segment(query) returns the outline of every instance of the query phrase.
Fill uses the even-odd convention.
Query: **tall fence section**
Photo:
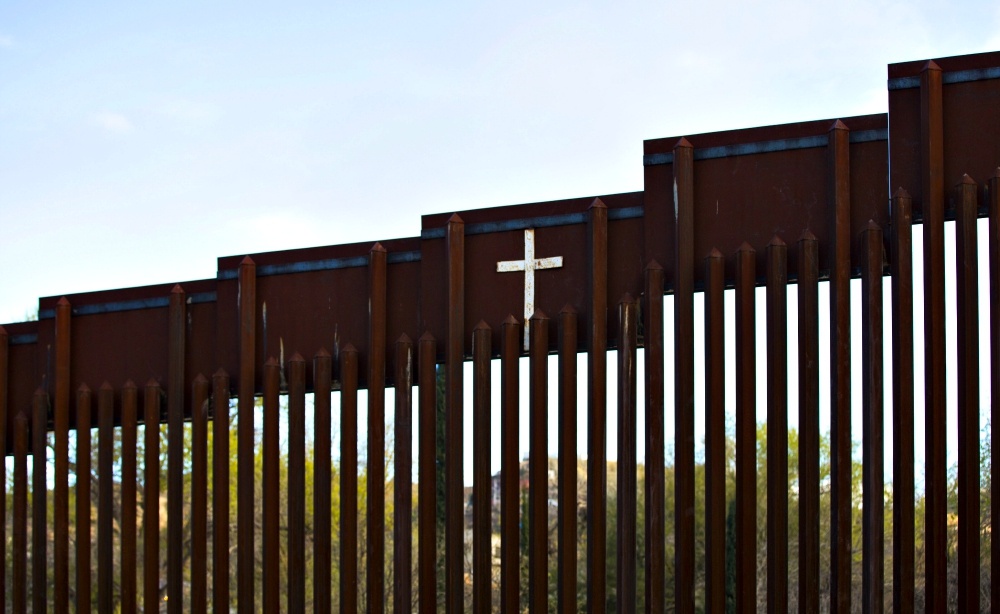
[[[525,581],[531,614],[549,611],[548,440],[558,434],[557,611],[572,614],[582,589],[588,614],[604,614],[608,603],[608,398],[618,395],[614,610],[621,614],[637,611],[637,415],[646,415],[644,606],[649,613],[696,611],[695,292],[704,292],[705,394],[704,609],[722,613],[726,606],[726,373],[736,373],[735,611],[757,611],[757,414],[766,414],[766,610],[786,612],[789,598],[788,323],[786,287],[798,284],[798,602],[801,612],[820,611],[820,550],[830,549],[830,612],[851,609],[853,525],[863,524],[863,610],[881,613],[888,582],[894,612],[914,611],[915,483],[922,477],[926,612],[945,612],[948,606],[946,384],[953,380],[958,389],[958,611],[979,611],[980,604],[980,378],[989,378],[994,419],[1000,394],[1000,52],[889,65],[889,113],[645,141],[645,191],[424,216],[419,237],[219,258],[217,278],[40,299],[38,320],[0,328],[0,434],[13,463],[13,515],[2,598],[15,612],[82,611],[181,611],[186,598],[192,612],[304,612],[359,611],[359,548],[364,548],[366,611],[405,613],[438,611],[438,549],[412,546],[436,542],[435,481],[413,477],[434,475],[438,393],[444,394],[444,612],[460,614],[471,582],[473,612],[489,612],[497,592],[502,613],[518,613]],[[331,515],[331,487],[337,479],[342,502],[358,496],[358,389],[367,389],[367,520],[359,542],[357,505],[342,505],[336,523]],[[820,368],[830,379],[830,540],[820,542]],[[519,523],[519,360],[527,355],[530,366],[527,523]],[[883,408],[890,397],[893,459],[891,578],[884,571]],[[913,225],[922,225],[924,373],[914,372]],[[586,515],[577,504],[577,382],[586,379]],[[493,582],[490,446],[500,446],[499,581]],[[862,379],[851,381],[851,279],[861,277]],[[852,518],[852,420],[863,421],[863,514]],[[923,380],[927,463],[923,477],[914,470],[914,382]],[[472,533],[466,534],[463,434],[472,420]],[[674,442],[665,441],[665,353],[673,352]],[[331,469],[331,391],[340,391],[340,471]],[[666,602],[666,515],[673,515],[672,600]],[[262,396],[261,475],[255,485],[254,411]],[[945,220],[954,220],[957,270],[945,271]],[[383,525],[387,468],[395,480],[392,533]],[[666,507],[664,449],[673,447],[673,508]],[[725,361],[725,319],[735,316],[736,363]],[[945,274],[955,275],[956,320],[946,322]],[[958,337],[957,371],[945,369],[946,327]],[[664,294],[673,294],[672,345],[664,347]],[[979,369],[980,326],[989,328],[991,369]],[[230,473],[229,404],[235,404],[237,468]],[[502,430],[490,430],[492,389],[501,389]],[[820,355],[820,311],[830,313],[830,355]],[[395,414],[391,467],[384,456],[386,412]],[[577,566],[577,522],[586,524],[585,575]],[[989,288],[979,286],[977,253],[989,249]],[[234,508],[237,531],[209,531],[208,517],[227,519]],[[558,383],[558,424],[548,424],[549,382]],[[314,448],[312,501],[307,501],[305,448]],[[891,295],[892,339],[883,336],[883,296]],[[306,439],[306,394],[313,393],[313,442]],[[989,245],[977,243],[977,218],[989,217]],[[644,398],[637,397],[637,356],[644,352]],[[766,311],[766,338],[755,338],[757,310]],[[725,290],[735,289],[735,314],[725,314]],[[520,574],[521,540],[527,543],[529,574]],[[165,571],[159,564],[160,531],[166,531]],[[287,422],[287,453],[279,446],[279,423]],[[892,382],[882,377],[885,353],[891,353]],[[54,466],[46,460],[48,433],[54,433]],[[852,386],[862,388],[863,405],[852,408]],[[97,429],[96,474],[90,460],[93,429]],[[255,527],[254,502],[262,497],[262,525]],[[472,577],[466,577],[466,540],[471,541]],[[385,407],[385,387],[395,387],[395,407]],[[829,282],[829,306],[820,303],[820,283]],[[990,311],[979,314],[979,294],[988,292]],[[166,483],[155,468],[165,446]],[[767,367],[757,364],[757,344],[766,346]],[[499,358],[501,378],[491,382],[491,361]],[[113,459],[115,432],[121,437],[121,462]],[[766,387],[766,407],[756,407],[757,388]],[[617,370],[617,390],[608,390],[608,369]],[[331,536],[340,533],[339,558],[331,554]],[[472,408],[463,408],[464,388],[472,386]],[[396,571],[386,587],[387,551]],[[472,381],[463,381],[464,362],[472,360]],[[331,573],[340,573],[339,591],[329,590]],[[587,353],[585,372],[578,372],[577,353]],[[992,587],[996,589],[1000,564],[993,558]],[[70,510],[70,473],[77,505]]]

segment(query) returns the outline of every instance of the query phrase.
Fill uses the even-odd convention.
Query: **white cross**
[[[524,271],[524,338],[523,343],[525,351],[529,349],[529,321],[535,310],[535,285],[534,274],[535,270],[559,268],[563,266],[563,258],[559,256],[539,259],[535,259],[534,229],[526,229],[524,233],[524,260],[512,261],[502,261],[497,263],[497,273]]]

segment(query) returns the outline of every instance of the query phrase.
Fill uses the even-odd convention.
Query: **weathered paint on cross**
[[[529,321],[535,310],[535,291],[534,270],[561,268],[563,264],[563,257],[559,256],[535,259],[534,229],[525,229],[524,234],[524,259],[516,261],[502,261],[497,263],[497,273],[524,271],[524,319],[523,342],[524,351],[529,349]]]

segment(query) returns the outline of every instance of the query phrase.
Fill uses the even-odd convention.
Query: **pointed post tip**
[[[659,264],[657,260],[653,259],[646,265],[646,270],[658,270],[662,271],[663,267]]]
[[[397,341],[397,344],[412,344],[412,340],[405,332],[401,334],[401,335]]]
[[[929,60],[923,65],[922,71],[941,71],[940,66],[933,60]]]
[[[248,255],[247,254],[240,262],[240,266],[255,266],[255,261]]]
[[[380,242],[375,242],[372,247],[371,246],[370,252],[385,252],[387,251],[382,245]]]
[[[341,353],[357,353],[358,350],[356,348],[352,343],[348,343],[341,349]]]
[[[275,358],[272,356],[270,356],[263,366],[267,367],[278,367],[278,363]]]
[[[540,309],[535,309],[530,319],[531,320],[549,320],[548,316]]]
[[[322,347],[316,352],[315,357],[319,358],[320,357],[329,357],[331,356],[327,350],[326,351],[325,347]]]
[[[867,231],[876,231],[881,232],[881,228],[873,219],[869,219],[865,229]]]
[[[607,209],[607,207],[600,198],[595,198],[588,207],[590,208]]]
[[[487,330],[487,331],[491,330],[491,327],[484,321],[486,320],[480,320],[479,322],[474,329],[475,330]]]
[[[420,342],[435,342],[436,338],[428,331],[425,331],[418,340]]]
[[[627,291],[621,298],[619,302],[620,304],[627,303],[634,303],[635,301],[631,294]]]
[[[220,368],[214,373],[213,378],[227,378],[229,377],[227,372],[222,368]]]
[[[680,138],[675,145],[673,149],[682,148],[693,148],[693,145],[684,137],[680,137]]]
[[[446,224],[450,224],[455,223],[464,224],[463,218],[457,213],[453,213],[447,220]]]
[[[146,385],[147,388],[155,387],[159,387],[160,385],[158,381],[154,378],[150,378]]]
[[[829,130],[849,130],[849,128],[845,125],[841,119],[837,119],[830,126]]]
[[[806,229],[800,237],[799,242],[808,241],[817,241],[816,237],[810,230]]]
[[[86,383],[81,383],[81,384],[78,389],[78,392],[88,392],[88,393],[92,390],[88,387]]]
[[[184,290],[179,283],[174,285],[171,291],[172,294],[184,294]]]
[[[714,246],[710,251],[706,257],[712,259],[720,259],[724,258],[723,254]]]
[[[136,389],[137,387],[133,381],[134,380],[128,379],[124,385],[123,384],[123,389]]]
[[[62,296],[57,302],[57,306],[64,307],[64,306],[68,306],[71,304],[65,296]]]
[[[302,356],[299,352],[295,352],[289,360],[289,362],[305,362],[304,358]]]
[[[199,374],[194,378],[193,382],[196,383],[207,383],[208,381],[206,377],[201,373],[197,373]]]
[[[519,321],[511,314],[510,313],[504,320],[502,324],[505,325],[519,325]]]
[[[960,180],[959,185],[976,185],[975,180],[971,176],[967,174],[963,174],[962,178]]]
[[[110,390],[114,390],[112,386],[108,381],[104,381],[102,385],[100,386],[99,390],[104,390],[106,391]]]
[[[776,234],[772,238],[767,247],[785,247],[786,243]]]
[[[998,166],[993,172],[990,178],[993,179],[1000,179],[1000,166]]]
[[[909,199],[911,197],[908,191],[902,187],[898,187],[893,195],[893,198],[905,198]],[[998,168],[998,172],[1000,172],[1000,168]]]
[[[577,310],[569,302],[558,312],[561,314],[578,314]]]
[[[746,240],[736,249],[737,253],[742,252],[754,252],[756,251]]]

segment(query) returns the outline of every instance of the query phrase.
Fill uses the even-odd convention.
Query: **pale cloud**
[[[14,42],[11,37],[7,36],[0,35],[0,47],[14,47]]]
[[[125,133],[132,131],[133,127],[130,121],[123,115],[116,113],[102,113],[95,116],[95,120],[98,125],[112,132]]]

